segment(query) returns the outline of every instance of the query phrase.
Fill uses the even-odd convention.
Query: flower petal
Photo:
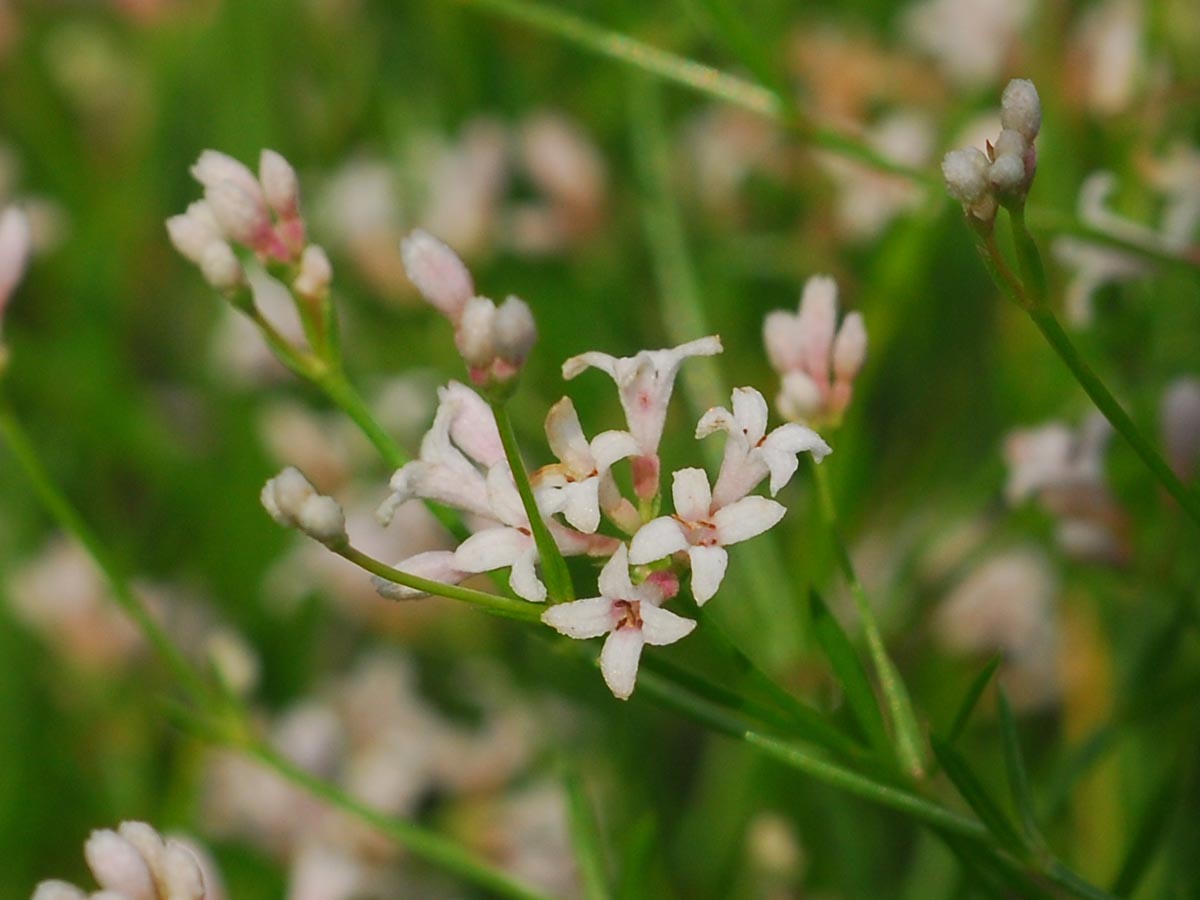
[[[789,423],[775,429],[758,450],[764,463],[770,474],[770,491],[773,496],[790,481],[798,466],[798,453],[808,451],[813,454],[814,459],[818,462],[831,452],[827,443],[812,429],[796,424]]]
[[[526,527],[530,523],[507,461],[492,466],[488,471],[486,481],[488,500],[493,516],[510,527]]]
[[[602,474],[618,461],[637,454],[639,449],[636,439],[629,432],[614,430],[603,432],[595,437],[591,443],[591,457],[596,470]]]
[[[718,539],[722,545],[726,546],[746,540],[764,532],[779,522],[786,512],[785,507],[775,501],[760,496],[748,496],[716,512],[712,519],[717,531]]]
[[[692,522],[703,520],[708,518],[712,502],[712,496],[706,472],[698,468],[686,468],[674,472],[672,492],[676,516],[685,521]]]
[[[833,277],[819,275],[810,277],[803,288],[799,312],[799,320],[803,335],[802,350],[805,368],[819,385],[827,385],[831,361],[830,357],[835,333],[837,312],[837,287]]]
[[[573,526],[583,532],[591,534],[596,531],[600,522],[600,511],[599,498],[600,478],[596,475],[582,481],[566,485],[561,490],[563,503],[561,509],[566,520]]]
[[[758,444],[765,434],[768,418],[768,406],[761,393],[752,387],[740,387],[734,389],[732,397],[733,412],[737,426],[751,446]]]
[[[595,351],[591,351],[567,359],[562,365],[562,375],[565,380],[571,380],[588,368],[598,368],[616,379],[616,370],[617,358],[610,355]]]
[[[640,614],[643,623],[642,630],[645,643],[656,646],[671,644],[688,635],[696,626],[696,622],[654,605],[643,603],[640,607]]]
[[[666,516],[652,520],[641,527],[634,536],[629,546],[629,562],[636,565],[648,563],[660,559],[687,548],[688,542],[682,526],[672,517]]]
[[[695,436],[697,440],[721,430],[732,432],[736,427],[733,414],[723,407],[712,407],[702,416],[697,425]]]
[[[612,693],[619,699],[625,700],[629,698],[634,690],[640,657],[644,641],[641,629],[630,627],[623,627],[613,631],[605,642],[601,654],[601,671],[605,681]]]
[[[509,581],[510,586],[517,595],[532,602],[542,602],[546,599],[547,593],[546,587],[537,576],[535,566],[538,557],[535,547],[531,547],[528,552],[523,554],[513,561]]]
[[[635,592],[628,571],[628,551],[625,545],[621,544],[599,573],[598,584],[602,595],[613,600],[623,599],[628,600],[633,598]]]
[[[550,449],[572,475],[577,477],[586,475],[595,468],[591,450],[583,432],[577,413],[570,398],[564,397],[552,406],[545,420],[545,429]]]
[[[689,550],[692,572],[692,592],[698,606],[704,605],[717,591],[723,579],[728,563],[728,553],[720,546],[693,546]]]
[[[442,583],[457,584],[465,579],[468,574],[455,566],[455,551],[435,550],[419,553],[397,563],[394,568],[404,573]],[[429,596],[426,592],[385,580],[375,575],[372,579],[376,592],[387,599],[402,600],[411,600]]]
[[[542,615],[542,621],[562,634],[575,639],[586,639],[600,636],[611,631],[614,625],[614,614],[612,600],[603,596],[554,605],[546,610]]]
[[[485,572],[513,565],[516,559],[529,550],[533,545],[532,537],[514,528],[497,527],[483,530],[466,539],[454,552],[454,566],[461,571],[469,573]]]

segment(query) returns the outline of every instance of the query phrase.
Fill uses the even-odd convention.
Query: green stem
[[[464,602],[497,616],[529,622],[539,622],[543,608],[537,604],[428,579],[406,573],[385,564],[365,554],[348,544],[331,546],[331,550],[354,564],[386,581],[404,586],[430,594]]]
[[[78,541],[100,570],[108,583],[115,601],[134,622],[179,682],[198,703],[209,697],[209,688],[204,679],[198,674],[130,587],[129,581],[118,564],[63,493],[58,489],[29,438],[4,397],[0,395],[0,431],[43,504],[62,529]]]
[[[574,600],[574,590],[570,574],[565,561],[538,508],[507,409],[502,402],[492,402],[491,406],[508,463],[525,511],[539,555],[549,596],[553,603]]]
[[[349,417],[368,439],[389,467],[398,469],[410,461],[408,455],[374,418],[365,402],[340,369],[325,368],[308,374],[308,379],[325,393],[327,397]],[[449,529],[462,528],[456,517],[451,516],[452,522],[442,521]]]
[[[1196,524],[1200,524],[1200,499],[1195,491],[1183,485],[1167,463],[1134,423],[1110,392],[1103,382],[1083,359],[1049,308],[1030,310],[1030,315],[1035,324],[1103,415],[1126,440],[1163,487]]]
[[[835,549],[835,555],[848,585],[862,624],[868,647],[893,725],[897,756],[903,770],[913,777],[920,778],[924,770],[922,758],[920,731],[909,694],[899,673],[887,652],[868,596],[858,577],[848,550],[841,534],[831,488],[826,474],[828,463],[819,464],[814,461],[811,467],[817,487],[820,509]]]
[[[549,896],[522,886],[503,873],[481,862],[455,843],[423,827],[390,816],[368,806],[334,786],[310,774],[258,740],[241,743],[239,749],[316,797],[374,827],[418,857],[487,890],[495,896],[517,900],[554,900]]]

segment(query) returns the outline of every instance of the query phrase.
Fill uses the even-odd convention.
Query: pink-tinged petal
[[[769,313],[764,319],[764,342],[771,367],[778,373],[782,374],[802,368],[804,363],[802,352],[802,330],[798,315],[780,310]]]
[[[488,500],[493,516],[510,527],[527,527],[529,523],[521,498],[514,481],[511,470],[506,462],[495,464],[489,471],[486,478]]]
[[[562,634],[575,639],[585,639],[597,637],[612,630],[616,620],[611,599],[605,597],[596,597],[555,605],[546,610],[541,617],[543,622]]]
[[[655,646],[661,646],[673,643],[683,638],[694,630],[696,622],[677,615],[672,612],[653,605],[643,603],[640,607],[640,615],[643,623],[642,630],[645,643]]]
[[[157,894],[151,871],[140,853],[130,842],[113,831],[108,829],[93,831],[85,845],[85,857],[98,884],[103,888],[122,894],[130,900],[156,900]]]
[[[712,502],[712,496],[706,472],[698,468],[686,468],[674,472],[672,494],[676,514],[680,519],[690,522],[703,520],[708,518]]]
[[[610,355],[595,351],[591,351],[567,359],[562,366],[562,375],[565,380],[573,379],[588,368],[596,368],[607,373],[616,380],[617,376],[616,372],[617,358]]]
[[[718,431],[725,431],[731,433],[737,428],[732,412],[722,407],[712,407],[702,416],[697,425],[695,436],[698,440],[708,436]]]
[[[636,440],[632,435],[624,431],[612,430],[603,432],[594,438],[590,448],[592,460],[596,470],[602,474],[618,461],[635,455],[640,451]]]
[[[533,546],[533,540],[531,536],[513,528],[498,527],[483,530],[466,539],[454,552],[454,566],[462,572],[473,573],[485,572],[513,565],[516,560]]]
[[[169,839],[156,874],[163,895],[170,900],[206,900],[205,882],[199,861],[190,849],[175,839]]]
[[[401,242],[401,251],[406,273],[425,299],[440,312],[456,324],[466,304],[474,295],[473,280],[467,267],[451,248],[427,232],[417,229]]]
[[[743,541],[758,535],[771,528],[781,520],[786,511],[785,507],[774,501],[763,497],[749,496],[717,511],[712,518],[720,543],[726,546]]]
[[[802,351],[805,369],[821,386],[828,382],[831,350],[835,332],[837,311],[837,284],[830,276],[812,276],[806,283],[803,289],[799,311],[799,320],[802,333]]]
[[[493,412],[484,399],[476,391],[458,382],[452,381],[438,392],[440,403],[446,405],[450,413],[449,436],[466,455],[479,464],[488,468],[504,460],[505,455]]]
[[[612,632],[606,640],[601,653],[601,672],[608,687],[618,699],[627,700],[634,690],[640,657],[644,641],[641,629],[630,627],[622,627]]]
[[[833,349],[833,369],[837,380],[851,381],[856,377],[864,362],[867,349],[867,334],[861,314],[856,311],[846,315],[837,334]]]
[[[577,413],[570,398],[564,397],[551,408],[545,420],[545,429],[550,449],[572,474],[577,476],[586,475],[593,470],[595,466],[590,448],[582,429]]]
[[[394,568],[407,574],[446,584],[458,584],[469,575],[455,566],[455,551],[427,551],[410,557],[397,563]],[[385,580],[376,576],[372,580],[376,590],[383,597],[396,600],[411,600],[429,596],[426,592]]]
[[[664,558],[687,548],[688,541],[682,525],[671,516],[656,518],[642,526],[634,536],[629,546],[629,560],[632,564],[640,565]]]
[[[750,387],[734,388],[732,399],[734,417],[738,428],[751,446],[755,445],[765,436],[768,417],[768,406],[761,393]]]
[[[563,525],[554,519],[547,520],[547,526],[559,549],[565,557],[586,554],[590,556],[609,557],[615,550],[620,542],[615,538],[606,535],[582,533]]]
[[[517,595],[529,601],[539,603],[545,601],[547,594],[546,586],[538,579],[535,568],[537,557],[536,548],[532,548],[513,561],[509,581],[510,586]]]
[[[692,572],[692,592],[698,606],[702,606],[716,593],[724,577],[728,562],[728,553],[720,546],[693,546],[689,550]]]
[[[574,527],[585,533],[594,533],[598,528],[601,516],[599,500],[600,477],[594,476],[581,481],[564,486],[561,491],[564,500],[561,509],[565,519]]]
[[[599,589],[602,595],[613,600],[626,599],[632,599],[634,595],[634,589],[628,571],[628,551],[625,545],[621,544],[599,573],[598,583]]]

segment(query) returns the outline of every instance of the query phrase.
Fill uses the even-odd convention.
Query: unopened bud
[[[325,251],[319,245],[311,244],[305,248],[300,261],[300,271],[293,284],[295,291],[303,297],[313,299],[322,299],[327,294],[332,278],[332,266]]]
[[[261,152],[259,166],[259,178],[267,203],[274,212],[282,218],[290,218],[296,216],[299,210],[299,185],[295,170],[283,156],[273,150],[265,149]]]
[[[847,314],[841,325],[834,342],[832,359],[834,375],[838,381],[851,381],[856,377],[862,366],[865,359],[868,339],[863,319],[860,313],[852,312]]]
[[[66,882],[55,880],[51,880],[38,883],[31,900],[87,900],[87,895],[80,889]]]
[[[965,205],[970,206],[978,202],[988,190],[988,175],[989,162],[983,151],[973,148],[950,151],[945,156],[942,163],[942,170],[949,193]]]
[[[225,236],[234,241],[256,249],[263,245],[264,237],[271,229],[271,217],[260,188],[252,193],[233,181],[221,181],[214,185],[206,187],[205,198],[212,211],[214,217]]]
[[[266,483],[260,496],[261,501],[267,511],[276,522],[287,527],[295,527],[322,543],[332,543],[345,539],[345,523],[344,514],[339,504],[332,498],[319,494],[303,474],[295,467],[288,467]]]
[[[241,263],[230,246],[221,239],[209,244],[204,251],[199,262],[202,274],[211,287],[221,292],[231,292],[243,286],[246,282],[246,275]]]
[[[185,213],[167,218],[166,225],[170,240],[178,252],[196,265],[200,265],[205,251],[212,242],[223,240],[223,236],[208,204],[202,200],[191,203]]]
[[[455,342],[460,354],[470,368],[482,368],[490,366],[496,356],[494,337],[495,320],[497,310],[492,300],[482,297],[473,297],[466,304],[462,312],[455,335]]]
[[[1022,185],[1025,179],[1025,169],[1023,161],[1019,156],[1011,155],[1002,155],[997,157],[990,167],[988,173],[988,179],[993,186],[1002,191],[1012,190]]]
[[[405,270],[409,278],[427,301],[457,325],[466,305],[474,295],[474,284],[469,270],[453,250],[427,232],[417,229],[404,239],[401,246]]]
[[[158,896],[151,871],[141,853],[128,841],[114,831],[105,829],[92,832],[84,848],[85,857],[98,884],[103,888],[131,898],[153,898]]]
[[[239,161],[219,151],[205,150],[190,170],[194,178],[207,189],[222,183],[234,184],[252,196],[262,193],[261,186],[251,170]]]
[[[993,144],[993,159],[1008,155],[1023,158],[1028,148],[1029,143],[1021,132],[1005,127]]]
[[[493,326],[493,338],[496,356],[519,367],[526,358],[537,340],[537,329],[530,307],[522,300],[514,296],[510,296],[496,310]]]
[[[311,537],[323,543],[331,543],[346,537],[344,514],[342,508],[333,498],[322,495],[314,495],[303,503],[296,520],[297,527]]]
[[[1009,82],[1003,93],[1001,101],[1001,123],[1003,128],[1016,130],[1031,143],[1039,133],[1042,115],[1038,93],[1032,81],[1025,79],[1014,79]]]
[[[781,416],[788,421],[802,422],[810,420],[819,413],[822,406],[822,399],[820,390],[816,383],[804,371],[796,370],[785,374],[781,381],[781,390],[776,399],[776,406]]]

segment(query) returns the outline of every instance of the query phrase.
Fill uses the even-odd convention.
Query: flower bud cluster
[[[427,232],[417,229],[401,245],[407,275],[428,302],[449,319],[455,329],[455,344],[467,366],[472,382],[481,387],[507,384],[515,378],[536,341],[537,331],[531,310],[525,302],[512,295],[499,305],[489,298],[476,295],[472,276],[460,258],[450,248]]]
[[[339,504],[332,498],[318,493],[305,476],[296,468],[288,467],[266,483],[261,494],[261,502],[273,519],[285,527],[295,527],[317,541],[329,545],[340,543],[346,540],[345,516]]]
[[[951,151],[943,159],[942,170],[949,193],[961,202],[966,213],[983,222],[992,222],[1000,204],[1009,199],[1023,201],[1031,185],[1036,169],[1037,154],[1034,143],[1041,126],[1041,108],[1037,91],[1031,80],[1014,79],[1005,87],[1001,102],[1001,132],[994,143],[989,141],[985,153],[973,147]]]
[[[246,274],[233,246],[244,246],[263,260],[288,263],[298,268],[293,287],[302,298],[318,301],[324,299],[333,273],[328,259],[321,247],[306,244],[306,225],[300,210],[299,183],[293,167],[276,151],[262,150],[257,177],[247,166],[225,154],[206,149],[190,171],[204,189],[204,199],[190,204],[186,212],[167,219],[169,238],[180,253],[198,266],[211,286],[228,294],[246,285]]]
[[[797,312],[772,311],[764,320],[764,341],[771,366],[781,377],[781,389],[776,399],[776,406],[780,414],[790,421],[807,423],[815,427],[839,424],[852,397],[854,382],[864,362],[867,348],[867,334],[861,314],[857,312],[847,314],[838,328],[837,285],[830,276],[813,276],[806,282]]]
[[[32,900],[85,900],[89,897],[107,900],[216,900],[215,889],[207,887],[201,865],[194,854],[178,840],[162,838],[156,830],[144,822],[123,822],[116,830],[105,829],[94,831],[85,844],[84,853],[87,863],[101,890],[90,895],[71,884],[57,880],[42,881],[36,888]]]

